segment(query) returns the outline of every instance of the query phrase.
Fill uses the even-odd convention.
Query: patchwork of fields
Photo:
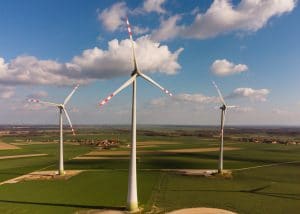
[[[137,157],[139,202],[145,213],[163,213],[183,208],[198,207],[211,207],[224,209],[239,213],[297,213],[300,209],[300,145],[280,145],[245,143],[233,140],[225,140],[224,168],[232,170],[232,178],[226,178],[219,176],[206,177],[202,176],[188,176],[178,173],[175,169],[216,169],[218,162],[218,138],[207,138],[191,136],[147,136],[140,133],[138,137],[138,148]],[[124,210],[126,203],[129,157],[129,133],[124,132],[118,135],[123,146],[109,150],[101,150],[94,146],[65,143],[65,170],[83,170],[67,179],[35,179],[0,185],[0,213],[84,213],[89,210],[107,209]],[[26,143],[24,137],[20,136],[0,137],[2,142],[16,147],[16,149],[6,149],[0,150],[0,183],[36,171],[55,171],[57,167],[58,145],[54,143],[45,143],[45,135],[32,137],[32,143]],[[112,137],[109,131],[93,135],[86,130],[79,133],[78,138],[85,138],[92,136],[105,139]],[[66,140],[74,138],[67,134]],[[4,158],[13,156],[17,158]]]

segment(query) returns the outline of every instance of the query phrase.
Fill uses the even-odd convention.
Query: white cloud
[[[166,1],[164,0],[145,0],[144,2],[143,9],[147,12],[149,13],[150,12],[165,13],[166,11],[162,8],[162,4]]]
[[[194,8],[190,13],[191,15],[195,15],[199,13],[200,12],[200,8],[198,6]]]
[[[172,98],[164,97],[153,99],[149,103],[144,105],[143,108],[139,108],[138,115],[141,121],[145,123],[156,124],[154,123],[163,124],[200,124],[204,125],[213,124],[218,124],[220,119],[219,110],[220,103],[219,102],[219,98],[214,96],[207,96],[200,93],[196,93],[192,94],[188,93],[176,94]],[[244,118],[253,113],[254,109],[251,107],[240,107],[238,108],[230,109],[230,115],[238,115],[237,117],[231,116],[229,120],[226,120],[230,123],[234,120],[244,122]],[[253,120],[253,115],[248,117],[252,117]]]
[[[15,89],[12,87],[0,87],[0,98],[3,99],[8,99],[14,96],[15,92]]]
[[[44,91],[40,91],[27,95],[27,98],[31,98],[38,99],[44,98],[48,96],[48,93]]]
[[[79,113],[81,111],[76,107],[71,107],[69,111],[70,112],[75,113]]]
[[[116,38],[108,43],[108,50],[104,50],[97,48],[85,50],[82,55],[73,58],[72,63],[80,67],[82,71],[81,73],[91,78],[103,79],[123,75],[129,75],[133,69],[132,60],[131,42],[128,38],[119,42]],[[167,46],[161,45],[152,41],[148,36],[144,36],[137,39],[135,43],[137,59],[140,69],[145,72],[158,72],[168,74],[176,74],[181,67],[177,61],[179,55],[183,49],[181,48],[173,53],[169,50]]]
[[[202,104],[217,103],[219,101],[217,97],[212,97],[206,96],[202,94],[193,94],[183,93],[175,96],[175,98],[177,101],[188,102],[200,104]]]
[[[81,83],[85,83],[84,80],[75,79],[68,76],[72,69],[70,69],[68,64],[62,64],[52,60],[40,60],[35,57],[31,56],[19,56],[7,63],[5,61],[3,58],[0,58],[0,84],[12,85],[23,84],[33,84],[48,85],[52,84],[59,85],[72,85],[77,82]]]
[[[211,66],[211,71],[215,74],[221,76],[225,76],[240,73],[244,72],[248,70],[248,66],[244,64],[234,64],[234,63],[229,61],[225,59],[219,60],[220,59],[216,60],[215,60]]]
[[[169,97],[163,97],[151,100],[150,104],[154,106],[160,107],[168,105],[180,104],[185,103],[184,106],[186,103],[193,104],[197,104],[201,105],[214,103],[218,103],[219,101],[220,100],[216,97],[211,97],[200,94],[201,93],[195,94],[182,93],[180,94],[174,95],[171,100]]]
[[[230,111],[240,113],[244,113],[253,112],[255,109],[252,107],[236,107],[238,108],[234,108],[230,109]]]
[[[98,14],[98,20],[103,23],[103,24],[107,30],[112,31],[114,31],[118,29],[119,27],[120,26],[124,24],[124,18],[125,18],[128,11],[128,9],[125,2],[120,2],[113,5],[109,8],[104,9],[102,12]]]
[[[162,8],[162,4],[164,4],[166,0],[145,0],[143,5],[134,9],[130,10],[126,4],[126,2],[119,2],[112,5],[112,6],[101,11],[97,10],[98,14],[98,21],[103,24],[103,25],[106,29],[107,30],[113,32],[117,30],[123,25],[125,26],[125,20],[125,19],[128,13],[134,15],[147,15],[148,13],[155,12],[161,14],[163,14],[167,12]],[[150,28],[144,28],[135,26],[134,28],[133,26],[133,32],[138,35],[143,34],[149,32]],[[125,27],[123,28],[125,31]]]
[[[274,108],[272,111],[272,113],[276,114],[277,115],[282,115],[283,116],[288,115],[291,113],[287,110],[278,108]]]
[[[263,102],[267,100],[267,97],[270,92],[270,90],[266,89],[261,89],[243,88],[237,88],[227,97],[230,98],[248,98],[253,101],[259,101]]]
[[[20,106],[14,106],[13,109],[15,111],[37,111],[46,110],[50,109],[50,107],[42,104],[36,103],[24,103]]]
[[[15,112],[17,112],[23,114],[26,112],[45,110],[53,110],[55,109],[51,106],[46,105],[39,103],[32,103],[27,101],[29,100],[22,98],[24,99],[16,99],[11,101],[11,103],[9,103],[9,109],[10,109]],[[27,97],[27,98],[31,98],[29,94]],[[37,96],[36,98],[38,98]]]
[[[6,63],[3,58],[0,58],[0,84],[9,85],[65,85],[74,85],[75,83],[84,84],[96,79],[105,79],[125,75],[129,75],[133,69],[131,43],[129,39],[119,41],[115,39],[108,42],[108,49],[104,50],[97,47],[85,50],[82,54],[73,58],[70,62],[64,63],[60,63],[53,60],[41,60],[31,56],[19,56]],[[183,49],[181,48],[174,52],[170,51],[167,46],[154,42],[148,37],[144,36],[137,39],[135,43],[137,58],[140,68],[144,72],[158,72],[170,75],[175,74],[181,67],[177,61],[180,54]]]
[[[164,28],[165,19],[163,20],[159,29],[154,32],[153,37],[160,41],[178,37],[202,39],[214,37],[221,34],[232,32],[254,32],[265,26],[272,17],[281,15],[285,13],[290,12],[295,8],[297,0],[243,0],[237,5],[233,5],[231,1],[227,0],[214,0],[211,5],[205,13],[197,13],[192,24],[188,25],[177,25],[176,22],[169,26],[170,28],[168,32]]]
[[[174,15],[165,20],[163,19],[160,24],[159,29],[153,31],[151,35],[151,38],[157,41],[163,41],[174,38],[175,37],[179,35],[184,29],[184,27],[182,26],[177,25],[177,22],[181,20],[181,16],[179,15]]]
[[[148,27],[144,28],[136,26],[133,26],[133,30],[132,28],[134,34],[137,35],[145,34],[146,33],[150,31],[150,29]]]

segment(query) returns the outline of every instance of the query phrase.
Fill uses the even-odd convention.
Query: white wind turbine
[[[64,167],[63,148],[63,125],[62,112],[64,112],[67,119],[71,128],[73,135],[75,135],[75,133],[69,116],[66,110],[65,106],[71,98],[79,86],[80,85],[76,85],[76,86],[68,96],[67,96],[62,104],[53,103],[51,102],[47,102],[36,99],[28,99],[29,102],[40,103],[45,105],[57,107],[59,110],[59,117],[60,135],[59,154],[59,169],[58,174],[61,175],[65,174]]]
[[[225,101],[221,93],[221,92],[215,82],[214,81],[212,82],[218,93],[220,100],[222,104],[221,108],[220,106],[221,112],[221,119],[220,134],[221,140],[220,149],[219,160],[218,173],[222,173],[223,171],[223,156],[224,138],[223,140],[224,134],[224,127],[225,119],[226,109],[235,108],[237,108],[237,106],[230,106],[226,105]]]
[[[142,73],[140,69],[138,68],[135,51],[133,38],[132,37],[132,33],[128,18],[127,18],[126,22],[131,43],[133,58],[133,62],[134,68],[131,74],[131,78],[128,80],[119,88],[105,99],[98,104],[101,106],[105,104],[114,96],[120,92],[131,84],[132,84],[132,117],[131,132],[132,130],[131,136],[132,140],[131,144],[130,163],[128,183],[127,205],[127,209],[131,211],[138,211],[137,185],[136,170],[136,93],[137,77],[141,77],[164,92],[170,96],[173,96],[170,92],[157,83],[149,77]]]

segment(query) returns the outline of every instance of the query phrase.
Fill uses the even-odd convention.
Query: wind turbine
[[[131,145],[130,162],[129,173],[128,183],[127,206],[128,211],[138,211],[137,183],[136,172],[136,95],[137,77],[141,77],[164,92],[170,96],[173,94],[171,93],[156,82],[146,75],[142,73],[137,64],[133,38],[131,29],[130,24],[128,18],[126,19],[127,27],[131,43],[133,59],[133,64],[134,68],[131,74],[131,78],[128,79],[124,84],[105,99],[98,105],[102,106],[108,102],[113,97],[131,84],[132,84],[132,113],[131,136],[131,140],[132,138]]]
[[[69,116],[66,110],[65,106],[71,98],[79,86],[80,85],[76,85],[76,86],[68,96],[67,96],[62,104],[53,103],[51,102],[47,102],[36,99],[28,99],[29,102],[38,103],[39,103],[50,106],[57,107],[59,110],[59,117],[60,135],[59,154],[59,169],[58,174],[60,175],[64,175],[65,173],[64,169],[63,152],[63,124],[62,113],[64,112],[65,115],[69,123],[73,135],[75,135],[75,133]]]
[[[221,108],[220,106],[221,112],[221,121],[220,132],[221,140],[220,149],[219,160],[218,173],[223,173],[223,157],[224,137],[224,127],[225,119],[226,109],[235,108],[237,108],[237,106],[228,106],[225,101],[221,93],[221,92],[215,82],[214,81],[212,82],[218,93],[220,100],[222,104]]]

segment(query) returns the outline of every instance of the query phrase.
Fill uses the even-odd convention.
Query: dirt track
[[[83,171],[84,170],[66,170],[64,175],[59,175],[58,176],[57,171],[38,171],[34,172],[24,175],[11,179],[8,180],[1,183],[0,184],[1,185],[6,184],[10,184],[17,183],[23,181],[40,180],[63,179],[65,180],[77,175]]]
[[[144,141],[140,142],[137,142],[137,146],[142,145],[140,146],[145,145],[166,145],[179,144],[179,142],[165,141]]]
[[[236,214],[236,213],[229,211],[221,209],[213,208],[208,208],[202,207],[200,208],[190,208],[177,210],[167,213],[170,214]]]
[[[45,156],[48,154],[28,154],[24,155],[19,155],[5,156],[0,156],[1,161],[3,159],[10,159],[21,158],[32,157]]]
[[[137,154],[146,154],[165,153],[191,153],[208,152],[219,151],[219,147],[212,147],[210,148],[200,148],[182,149],[162,150],[153,151],[147,150],[139,150],[138,149]],[[84,155],[87,156],[119,156],[126,155],[126,156],[130,154],[130,151],[128,150],[124,150],[120,151],[116,150],[102,150],[98,151],[93,151],[86,154]],[[237,150],[241,149],[240,148],[236,147],[224,147],[224,151]]]
[[[0,142],[0,150],[7,150],[16,149],[20,149],[20,147],[17,147],[17,146],[6,143]]]
[[[21,146],[31,145],[35,145],[46,144],[44,145],[49,144],[54,144],[57,142],[26,142],[28,143],[24,142],[22,143],[11,143],[12,145]]]
[[[111,160],[111,159],[115,160],[119,159],[117,160],[127,160],[131,157],[127,156],[129,157],[111,157],[105,156],[107,157],[95,156],[97,157],[93,156],[81,156],[73,158],[73,160]],[[136,158],[139,159],[139,157]]]
[[[102,151],[93,151],[86,154],[84,155],[89,156],[114,156],[125,155],[129,155],[129,150],[123,151],[106,150],[104,150],[106,151],[100,150]]]
[[[219,151],[219,147],[212,147],[210,148],[199,148],[183,149],[178,149],[168,150],[164,150],[164,152],[177,153],[193,153],[204,152],[208,152]],[[236,147],[224,147],[224,151],[236,150],[240,150],[240,148]]]
[[[59,142],[26,142],[28,143],[24,142],[22,143],[11,143],[12,145],[19,146],[34,145],[43,145],[52,144],[56,144]],[[78,143],[68,142],[64,142],[64,144],[73,145],[81,145]]]

